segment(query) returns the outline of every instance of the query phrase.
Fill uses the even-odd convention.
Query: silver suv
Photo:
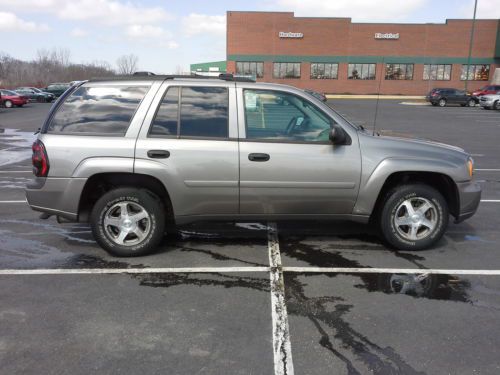
[[[166,233],[175,229],[175,225],[204,220],[243,221],[301,219],[348,219],[377,225],[386,242],[397,249],[416,250],[427,248],[440,239],[447,227],[450,214],[459,222],[473,215],[480,201],[481,189],[473,179],[473,159],[460,148],[425,141],[373,135],[346,120],[330,107],[301,90],[284,85],[249,82],[226,75],[217,79],[158,76],[92,80],[68,89],[52,108],[33,147],[33,164],[36,177],[26,189],[28,204],[35,210],[75,221],[90,222],[95,239],[107,251],[118,256],[143,255],[156,247]]]

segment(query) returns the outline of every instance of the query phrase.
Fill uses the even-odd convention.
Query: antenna
[[[382,78],[383,73],[384,75],[385,69],[384,57],[382,57],[382,70],[379,79],[377,94],[376,108],[375,110],[373,126],[373,131],[372,135],[375,135],[376,131],[376,126],[378,111],[380,94]]]

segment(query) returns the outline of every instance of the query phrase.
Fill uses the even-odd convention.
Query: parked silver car
[[[485,109],[495,109],[500,110],[500,91],[495,94],[490,94],[484,95],[480,97],[479,102],[480,106],[484,108]]]
[[[425,249],[436,243],[446,230],[450,213],[459,222],[473,215],[480,201],[481,190],[473,178],[473,159],[460,148],[426,141],[374,135],[350,123],[331,108],[303,91],[289,86],[242,81],[225,74],[220,79],[180,78],[171,76],[131,77],[89,81],[69,89],[52,108],[33,147],[33,164],[36,177],[26,189],[27,200],[33,209],[75,221],[90,222],[95,239],[107,251],[118,256],[143,255],[156,247],[166,232],[174,230],[174,225],[203,220],[234,220],[238,221],[308,219],[347,219],[377,225],[384,240],[395,248],[409,250]]]

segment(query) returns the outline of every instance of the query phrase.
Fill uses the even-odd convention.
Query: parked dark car
[[[1,104],[7,108],[11,108],[14,106],[21,107],[26,104],[28,103],[28,98],[10,90],[2,90],[4,89],[0,90],[1,100]]]
[[[47,86],[47,87],[42,90],[44,91],[53,94],[56,98],[62,95],[71,85],[70,83],[52,83]]]
[[[313,90],[308,89],[304,89],[305,92],[323,102],[326,102],[327,100],[326,96],[324,94],[317,92]]]
[[[434,106],[444,107],[450,104],[459,104],[462,106],[475,106],[476,102],[475,101],[470,94],[465,91],[452,88],[436,88],[432,89],[426,97],[426,100]]]
[[[29,98],[29,100],[39,102],[51,102],[55,99],[55,95],[51,93],[45,92],[37,88],[31,87],[19,87],[21,88],[16,88],[14,91],[20,94]]]
[[[472,95],[477,104],[478,102],[479,104],[480,97],[484,95],[496,94],[500,89],[500,85],[487,85],[473,92]]]

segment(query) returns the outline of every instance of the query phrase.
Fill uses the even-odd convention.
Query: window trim
[[[272,75],[273,79],[301,79],[302,71],[302,63],[300,62],[281,62],[277,61],[279,62],[273,62],[273,71]],[[298,64],[299,68],[299,76],[289,77],[280,77],[275,75],[275,64]]]
[[[229,141],[233,139],[229,137],[229,133],[230,121],[229,117],[230,115],[230,88],[225,86],[217,86],[197,85],[193,86],[189,85],[169,85],[166,89],[161,98],[150,123],[149,128],[146,135],[146,138],[155,138],[187,140],[212,140]],[[205,87],[222,88],[227,91],[227,137],[219,137],[197,136],[180,136],[180,127],[181,123],[180,119],[181,115],[182,93],[182,87],[193,88],[207,88]],[[177,123],[177,135],[161,135],[151,134],[151,130],[154,124],[157,114],[166,95],[169,89],[177,86],[178,90],[178,100]]]
[[[384,70],[384,80],[391,81],[413,81],[414,79],[414,63],[393,63],[387,62],[389,63],[385,63]],[[407,66],[412,66],[412,69],[411,78],[403,78],[404,79],[399,78],[395,79],[387,78],[387,71],[388,65],[397,65],[402,66],[400,65],[405,65],[405,72],[404,76],[406,77],[407,75]]]
[[[422,80],[425,81],[451,81],[452,79],[453,64],[423,64]],[[437,67],[441,65],[444,66],[450,66],[450,71],[449,78],[447,79],[432,79],[430,75],[430,67],[432,66],[434,65]],[[424,77],[425,71],[425,66],[429,66],[429,78],[425,79]],[[444,77],[444,72],[443,75]]]
[[[238,63],[248,63],[252,64],[254,63],[256,64],[255,77],[258,78],[264,78],[264,73],[265,75],[264,68],[265,68],[264,63],[263,61],[237,61],[235,62],[236,74],[246,74],[244,73],[239,73],[238,70]],[[262,76],[260,76],[257,74],[258,70],[257,68],[257,64],[262,64]]]
[[[377,79],[377,63],[375,62],[371,62],[367,63],[347,63],[347,77],[348,81],[373,81]],[[349,65],[374,65],[374,74],[373,78],[364,79],[362,78],[349,78]]]
[[[275,139],[248,139],[248,127],[246,111],[245,91],[264,91],[273,93],[274,92],[283,93],[297,97],[308,102],[308,103],[316,108],[318,112],[319,112],[331,121],[330,126],[331,127],[335,124],[341,127],[346,134],[346,146],[351,145],[352,141],[351,137],[341,124],[340,124],[331,116],[326,113],[326,112],[310,101],[307,98],[297,94],[286,91],[282,91],[274,89],[270,89],[252,88],[245,87],[242,91],[244,120],[245,137],[240,137],[238,138],[240,142],[249,142],[272,143],[295,144],[322,145],[330,145],[333,147],[332,141],[322,141],[318,142],[308,141],[293,140]]]
[[[491,67],[490,64],[462,64],[461,66],[460,77],[460,81],[466,81],[485,82],[489,82],[490,76]],[[488,77],[485,79],[478,79],[472,78],[474,79],[468,79],[469,71],[470,67],[474,67],[473,73],[475,78],[475,74],[477,66],[487,66],[488,68]],[[464,68],[466,69],[466,78],[462,78],[462,76]]]
[[[310,79],[319,80],[338,80],[338,77],[339,63],[327,63],[315,62],[311,62],[310,65]],[[330,65],[336,65],[337,67],[336,74],[335,78],[327,77],[322,78],[314,77],[313,77],[312,73],[312,69],[313,65],[319,65],[322,64],[323,66]]]

